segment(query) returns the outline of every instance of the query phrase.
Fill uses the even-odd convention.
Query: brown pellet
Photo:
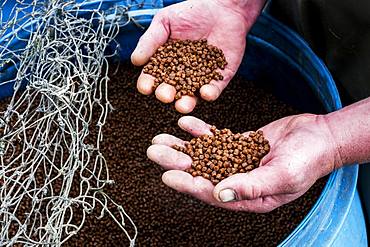
[[[175,87],[176,91],[175,100],[180,99],[183,95],[188,95],[192,96],[199,91],[200,87],[211,82],[211,80],[223,80],[223,76],[216,70],[220,69],[223,70],[227,64],[227,62],[222,50],[214,46],[208,44],[207,40],[170,40],[160,47],[143,68],[143,72],[151,75],[156,78],[155,80],[154,89],[159,86],[160,82],[166,83]]]
[[[110,176],[116,183],[104,188],[104,192],[120,205],[136,224],[139,233],[135,246],[161,246],[166,247],[181,246],[276,246],[294,230],[312,208],[326,183],[326,179],[321,179],[302,197],[269,213],[261,214],[231,211],[206,204],[188,195],[177,192],[163,184],[161,179],[164,169],[147,159],[146,151],[154,135],[165,132],[186,140],[192,138],[178,127],[177,122],[181,116],[173,107],[156,101],[154,96],[147,97],[137,93],[135,82],[141,71],[127,64],[120,67],[117,75],[113,76],[109,85],[109,99],[115,110],[109,116],[106,124],[103,129],[104,137],[100,150],[107,159]],[[269,123],[282,117],[300,113],[279,100],[266,90],[258,87],[264,82],[253,83],[236,76],[216,102],[200,102],[192,115],[217,126],[223,126],[238,132],[256,130]],[[65,243],[65,246],[107,247],[112,246],[130,246],[127,237],[106,212],[103,218],[98,218],[100,211],[96,210],[86,216],[85,224],[78,233]],[[232,164],[224,163],[226,177],[230,175]],[[88,141],[92,141],[97,132],[93,125]],[[78,193],[79,180],[77,180],[70,193]],[[77,222],[83,218],[77,209],[74,214]],[[245,155],[252,161],[253,152]],[[6,109],[7,105],[1,104],[2,109]],[[206,173],[210,175],[213,170],[209,169]],[[129,233],[133,233],[132,228],[128,228]],[[41,181],[45,178],[40,174]]]
[[[204,135],[191,139],[185,149],[175,145],[173,147],[174,149],[179,150],[189,155],[193,160],[193,167],[198,160],[205,161],[195,167],[198,170],[206,171],[208,169],[212,170],[211,175],[208,179],[215,184],[216,184],[226,178],[221,175],[225,173],[225,168],[231,167],[231,169],[227,172],[232,174],[248,172],[258,167],[261,159],[270,151],[270,147],[261,130],[254,132],[250,132],[246,142],[244,141],[245,137],[239,133],[234,134],[228,129],[218,130],[214,125],[210,129],[213,135]],[[244,150],[243,148],[244,153],[253,153],[251,154],[245,155],[238,149],[242,149],[242,145],[238,144],[242,142],[246,143]],[[199,153],[205,153],[209,150],[212,150],[213,155],[209,156],[202,155]],[[198,152],[191,152],[197,147]],[[192,175],[194,171],[187,171]],[[259,151],[252,152],[257,149]],[[249,143],[249,149],[247,146]],[[210,148],[209,145],[213,145]],[[253,165],[247,165],[253,163]]]

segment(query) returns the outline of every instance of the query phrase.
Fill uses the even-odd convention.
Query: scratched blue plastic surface
[[[275,94],[285,101],[306,112],[329,112],[341,108],[340,98],[334,82],[326,67],[313,53],[302,39],[297,35],[264,13],[254,26],[247,38],[247,49],[238,73],[247,79],[264,83],[269,82],[269,88],[273,88]],[[364,217],[356,187],[358,171],[358,165],[335,171],[330,176],[326,186],[318,201],[302,222],[279,246],[367,246],[366,230]],[[117,38],[120,43],[122,60],[127,60],[144,30],[136,25],[132,24],[124,27]],[[147,27],[152,17],[159,8],[181,1],[165,0],[148,0],[145,7],[148,11],[141,13],[139,8],[133,8],[131,13],[142,27]],[[5,70],[0,70],[0,84],[2,79],[13,75],[14,69],[9,67]],[[0,98],[9,95],[12,87],[0,87]],[[116,1],[123,5],[129,1]],[[107,2],[117,2],[113,0]]]

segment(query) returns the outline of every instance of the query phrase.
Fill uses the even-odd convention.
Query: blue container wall
[[[316,113],[333,111],[341,107],[339,96],[334,83],[328,71],[322,63],[299,37],[273,19],[266,15],[262,15],[251,31],[247,39],[248,45],[244,59],[239,71],[246,79],[258,81],[273,89],[276,95],[303,111]],[[352,166],[332,173],[325,188],[318,201],[310,212],[297,228],[284,240],[281,246],[367,246],[366,229],[362,210],[356,187],[358,167]],[[121,59],[128,60],[143,30],[132,24],[123,28],[118,37],[121,47]],[[149,25],[152,15],[156,13],[156,9],[151,10],[153,1],[148,0],[147,10],[144,14],[138,10],[131,11],[130,15],[135,17],[141,25]],[[14,68],[7,68],[0,71],[0,84],[3,78],[7,78],[13,74]],[[0,98],[11,93],[11,85],[0,87]],[[178,1],[164,0],[164,6]],[[155,8],[162,7],[162,1],[157,1]],[[112,0],[105,3],[114,2],[117,0]],[[128,1],[119,1],[123,4]]]
[[[324,64],[314,55],[305,42],[292,32],[267,15],[262,15],[254,26],[247,38],[247,49],[242,63],[238,72],[247,79],[261,82],[274,91],[280,98],[304,112],[321,113],[333,111],[341,108],[340,98],[334,82]],[[366,230],[363,212],[356,188],[358,169],[356,165],[332,173],[324,190],[318,201],[300,225],[282,242],[280,246],[367,246]],[[120,33],[119,39],[122,48],[121,55],[124,60],[128,59],[143,31],[132,27]],[[148,23],[142,22],[146,26]]]

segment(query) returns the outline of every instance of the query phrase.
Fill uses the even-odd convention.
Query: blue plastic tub
[[[270,83],[269,87],[273,87],[276,95],[301,110],[307,112],[320,113],[334,111],[342,107],[338,92],[334,82],[328,70],[321,60],[315,55],[304,41],[296,34],[268,15],[262,14],[247,37],[247,49],[238,73],[250,80]],[[331,174],[325,187],[319,199],[309,213],[300,224],[279,246],[367,246],[367,241],[365,221],[360,201],[356,187],[358,172],[358,164],[335,171]],[[138,39],[143,32],[138,29],[130,28],[120,33],[118,38],[122,47],[121,56],[124,60],[128,59],[135,46]],[[148,20],[141,21],[141,25],[149,25]],[[164,6],[170,4],[175,1],[165,1]]]
[[[279,97],[303,111],[320,113],[333,111],[341,108],[341,102],[334,82],[329,72],[323,63],[313,53],[307,45],[300,37],[268,15],[263,14],[254,26],[247,38],[248,44],[244,59],[240,68],[239,73],[247,79],[268,83]],[[367,246],[365,221],[356,187],[359,166],[355,165],[333,172],[330,176],[326,185],[319,199],[309,213],[295,230],[282,242],[279,246]],[[133,24],[124,27],[118,37],[121,47],[121,60],[128,60],[138,40],[143,31],[142,29]],[[180,1],[156,1],[148,0],[144,10],[142,9],[130,11],[129,15],[137,20],[144,27],[149,25],[153,15],[162,7]],[[0,83],[6,78],[12,77],[12,68],[0,69]],[[0,86],[0,98],[7,96],[11,93],[11,85]],[[110,0],[110,3],[120,1]],[[121,1],[121,5],[128,1]]]

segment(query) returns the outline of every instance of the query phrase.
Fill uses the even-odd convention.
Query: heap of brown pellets
[[[192,137],[178,127],[177,122],[182,115],[170,105],[164,105],[152,96],[140,95],[136,89],[136,80],[141,71],[137,68],[123,64],[109,84],[109,99],[115,110],[109,115],[104,130],[104,137],[101,150],[108,163],[110,178],[116,182],[103,189],[114,201],[121,205],[127,214],[134,220],[139,232],[136,246],[170,247],[175,246],[191,246],[195,247],[212,246],[277,246],[286,236],[292,232],[308,213],[318,198],[327,180],[322,178],[302,197],[269,213],[260,214],[232,211],[206,204],[188,195],[180,193],[166,186],[161,180],[164,169],[147,158],[146,151],[153,137],[161,133],[168,133],[189,141]],[[199,102],[192,115],[217,126],[224,126],[236,132],[259,128],[275,120],[288,115],[298,114],[298,111],[280,101],[269,92],[259,87],[269,82],[254,83],[237,76],[229,85],[217,101],[210,103],[205,101]],[[130,246],[126,236],[107,213],[101,219],[97,210],[87,216],[85,224],[77,234],[64,244],[69,247],[91,247]],[[78,207],[73,213],[77,221],[85,220],[80,212],[84,207]],[[78,195],[80,189],[78,179],[70,191],[74,195]],[[97,128],[92,128],[90,143],[97,135]],[[6,109],[7,104],[0,104],[0,109]],[[57,187],[63,186],[60,179]],[[109,207],[116,213],[115,206]],[[98,111],[94,117],[100,116]],[[133,229],[128,229],[131,234]]]
[[[160,47],[145,66],[142,72],[152,75],[155,79],[154,88],[156,88],[163,82],[175,87],[176,91],[175,99],[181,98],[181,96],[186,95],[194,96],[197,91],[204,85],[209,83],[213,80],[223,80],[223,76],[216,70],[220,69],[224,69],[227,64],[225,57],[222,50],[214,46],[208,44],[206,39],[193,41],[189,40],[170,40]]]
[[[207,179],[208,179],[215,185],[224,179],[237,173],[243,173],[248,172],[258,167],[261,159],[269,152],[270,148],[268,140],[265,139],[261,130],[254,132],[250,132],[248,138],[240,133],[234,134],[228,129],[219,130],[213,125],[210,129],[213,135],[204,135],[194,138],[183,147],[174,145],[174,148],[189,155],[193,160],[191,168],[186,169],[186,171],[194,176],[202,176]]]
[[[163,247],[182,246],[202,247],[207,246],[277,246],[304,218],[317,200],[326,181],[325,179],[319,181],[304,196],[269,213],[259,214],[231,211],[206,204],[188,195],[180,193],[166,186],[161,180],[164,169],[147,158],[146,151],[154,136],[161,133],[168,133],[189,141],[192,137],[178,127],[177,122],[182,115],[170,105],[164,105],[152,96],[147,96],[137,93],[135,80],[141,72],[127,65],[120,68],[109,84],[109,99],[115,109],[109,116],[104,131],[105,138],[101,147],[108,164],[111,178],[116,182],[104,191],[121,205],[134,221],[138,229],[137,246],[159,246]],[[200,101],[192,115],[212,124],[232,129],[235,133],[258,128],[284,116],[300,113],[280,101],[269,92],[257,87],[266,83],[258,83],[249,82],[237,76],[229,85],[216,102]],[[66,243],[66,246],[100,246],[104,247],[117,246],[129,246],[127,239],[115,222],[107,215],[101,219],[95,214],[90,214],[85,225],[76,236]]]

